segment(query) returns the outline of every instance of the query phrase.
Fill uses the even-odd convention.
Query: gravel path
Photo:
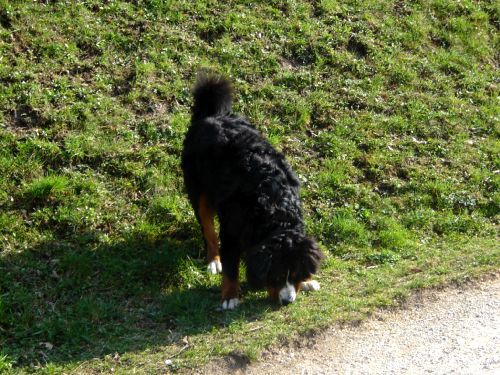
[[[450,288],[440,291],[427,291],[418,295],[403,309],[379,312],[371,319],[357,327],[339,328],[332,328],[313,339],[314,343],[306,348],[290,347],[265,353],[259,362],[247,366],[229,358],[212,364],[200,373],[205,374],[299,374],[307,375],[318,374],[500,374],[500,277],[463,288]]]

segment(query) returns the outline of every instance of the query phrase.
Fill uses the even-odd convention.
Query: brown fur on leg
[[[208,263],[215,260],[220,261],[219,250],[219,243],[214,224],[215,210],[209,206],[205,195],[202,195],[199,201],[198,212],[205,242],[207,249],[207,257]]]
[[[302,282],[297,282],[299,283],[295,283],[294,285],[296,293],[300,293],[298,292],[300,291]]]
[[[269,299],[274,302],[279,302],[279,289],[274,287],[269,287],[267,288]]]
[[[232,280],[224,274],[222,284],[222,301],[227,300],[233,299],[234,298],[238,298],[239,292],[239,283],[238,279],[234,280]]]

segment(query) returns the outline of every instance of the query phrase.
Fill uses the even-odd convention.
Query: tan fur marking
[[[200,196],[198,211],[202,228],[204,238],[206,243],[207,249],[207,257],[208,263],[214,260],[220,260],[219,253],[219,243],[217,235],[215,230],[214,221],[215,213],[214,209],[209,206],[207,201],[205,195]]]
[[[269,298],[273,301],[277,302],[279,299],[279,289],[277,288],[272,287],[268,287],[267,289]]]
[[[302,282],[298,282],[300,283],[297,283],[294,285],[296,293],[297,291],[297,294],[300,290]]]
[[[238,280],[233,281],[229,279],[226,275],[223,276],[222,287],[222,301],[227,300],[233,299],[234,298],[238,298],[239,292],[239,284]]]

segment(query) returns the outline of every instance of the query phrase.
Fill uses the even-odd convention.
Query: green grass
[[[415,0],[411,1],[233,1],[222,4],[186,1],[60,1],[28,2],[0,0],[0,371],[19,373],[105,372],[150,373],[188,369],[228,353],[254,358],[266,347],[338,322],[362,319],[376,308],[400,303],[415,289],[463,281],[500,268],[498,239],[500,167],[498,80],[500,9],[494,1]],[[189,123],[190,89],[199,67],[211,67],[230,76],[236,85],[236,110],[250,118],[277,148],[284,151],[303,183],[302,195],[308,231],[321,242],[327,258],[318,278],[323,287],[317,294],[302,294],[294,304],[280,309],[268,303],[263,292],[250,291],[243,283],[243,304],[234,312],[217,312],[219,277],[206,275],[200,232],[184,193],[179,160],[183,137]],[[171,358],[174,366],[167,368],[164,360]]]

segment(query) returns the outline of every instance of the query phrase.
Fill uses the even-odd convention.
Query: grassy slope
[[[192,366],[231,351],[255,358],[263,347],[298,332],[305,332],[337,321],[362,318],[375,307],[395,303],[415,288],[464,279],[499,267],[500,257],[495,237],[499,217],[498,68],[500,10],[494,1],[415,0],[411,1],[311,1],[233,2],[211,6],[185,1],[85,1],[70,5],[65,2],[0,2],[0,371],[13,365],[16,371],[56,372],[76,368],[80,371],[165,371],[164,359],[174,356],[174,366]],[[238,111],[248,116],[289,159],[303,182],[303,200],[309,231],[321,241],[329,257],[319,278],[324,288],[317,295],[301,296],[296,304],[279,310],[268,304],[258,292],[244,291],[244,303],[237,312],[216,313],[218,278],[205,275],[198,227],[183,192],[178,156],[189,119],[190,89],[197,68],[210,65],[235,79]]]

